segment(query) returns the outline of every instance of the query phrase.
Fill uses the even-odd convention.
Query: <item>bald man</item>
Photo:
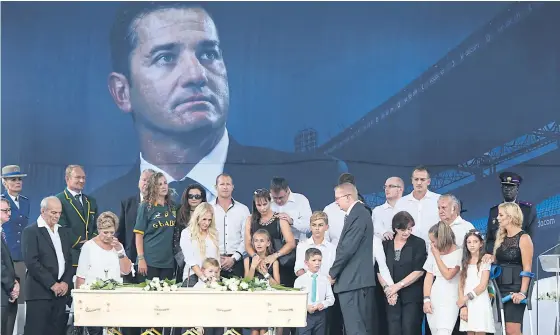
[[[394,235],[392,227],[392,220],[394,213],[395,215],[394,209],[396,202],[402,197],[404,189],[404,181],[399,177],[389,177],[386,181],[383,187],[385,192],[386,199],[385,203],[374,208],[372,212],[372,218],[374,226],[374,234],[383,240],[392,240]]]

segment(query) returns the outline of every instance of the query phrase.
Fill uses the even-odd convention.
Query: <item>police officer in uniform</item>
[[[525,202],[517,200],[520,185],[522,181],[522,177],[516,173],[510,172],[504,172],[499,175],[502,186],[502,193],[504,202],[514,202],[518,204],[522,211],[523,215],[523,220],[522,229],[532,237],[532,230],[536,225],[537,218],[535,206],[529,202]],[[498,204],[490,209],[490,211],[487,225],[486,240],[486,252],[493,255],[494,244],[499,225],[497,220],[498,214]]]

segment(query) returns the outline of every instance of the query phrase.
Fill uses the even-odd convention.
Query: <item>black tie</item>
[[[193,184],[198,184],[197,182],[192,179],[187,177],[183,180],[179,181],[174,181],[170,183],[169,184],[169,190],[171,197],[171,198],[175,204],[180,204],[181,202],[181,198],[184,191],[187,187]]]
[[[84,215],[84,210],[83,206],[81,202],[81,194],[76,194],[74,197],[77,203],[78,208],[82,215]]]

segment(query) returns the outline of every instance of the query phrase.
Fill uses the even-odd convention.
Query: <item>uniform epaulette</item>
[[[521,205],[524,205],[529,207],[533,206],[533,204],[529,202],[523,201],[519,201],[520,206]]]

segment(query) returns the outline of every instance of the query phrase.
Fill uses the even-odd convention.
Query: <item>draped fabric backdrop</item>
[[[540,223],[534,237],[537,254],[558,242],[560,231],[560,127],[560,80],[559,5],[554,3],[461,2],[445,3],[328,3],[220,2],[208,4],[218,28],[229,78],[230,105],[227,129],[240,144],[293,152],[297,146],[339,160],[340,168],[355,174],[359,189],[372,206],[383,203],[382,185],[388,176],[401,176],[409,186],[412,167],[422,163],[432,169],[432,191],[455,193],[465,204],[464,217],[484,231],[489,209],[501,200],[498,174],[506,169],[517,172],[524,177],[519,199],[536,204]],[[64,189],[64,169],[67,164],[84,164],[87,175],[86,194],[127,173],[138,159],[138,144],[131,117],[117,109],[107,89],[107,77],[111,70],[109,32],[119,3],[107,2],[2,3],[1,14],[2,48],[1,165],[19,164],[28,175],[24,182],[24,194],[32,199],[33,221],[38,214],[40,198]],[[315,189],[302,184],[291,184],[293,190],[308,195],[313,209],[321,209],[327,204]],[[249,206],[252,194],[234,194]],[[313,176],[315,172],[301,168],[299,174]],[[316,135],[316,142],[301,134]],[[245,182],[233,175],[236,185]],[[324,183],[335,184],[335,178]]]

